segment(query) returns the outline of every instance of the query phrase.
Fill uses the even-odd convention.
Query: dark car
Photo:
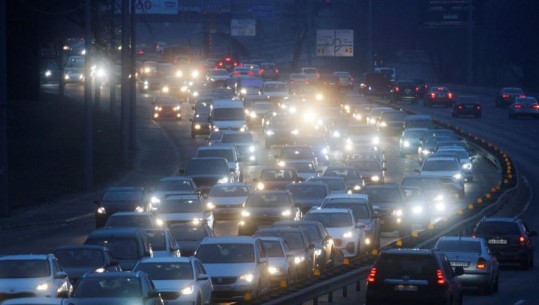
[[[316,86],[320,89],[321,89],[324,95],[329,97],[331,99],[339,98],[339,94],[341,86],[340,85],[340,80],[338,76],[333,74],[321,74],[319,78]]]
[[[420,305],[443,304],[462,305],[462,285],[458,277],[464,273],[463,267],[457,267],[453,270],[447,257],[441,252],[429,249],[389,249],[381,252],[371,268],[367,278],[366,305],[391,304],[411,304]]]
[[[227,160],[225,158],[209,157],[199,157],[197,158],[193,158],[188,161],[184,170],[180,170],[180,173],[192,178],[202,193],[207,193],[215,183],[226,183],[233,182],[234,176],[229,168]]]
[[[380,184],[371,184],[364,187],[360,192],[364,194],[368,195],[369,200],[375,210],[379,210],[380,220],[379,220],[381,232],[389,232],[398,230],[400,236],[406,236],[409,232],[409,228],[404,217],[404,212],[406,204],[406,195],[403,190],[398,184],[392,183],[384,183]]]
[[[534,242],[532,237],[537,236],[537,232],[530,230],[525,222],[518,218],[493,217],[489,218],[483,218],[474,229],[473,236],[484,238],[487,242],[490,249],[500,263],[515,263],[520,264],[521,268],[525,270],[534,266]]]
[[[267,119],[265,119],[264,137],[265,139],[265,148],[269,148],[273,145],[277,145],[278,144],[282,145],[293,144],[296,138],[298,138],[294,130],[298,130],[293,126],[297,125],[295,123],[290,121],[290,119],[282,115],[278,115],[276,116],[271,116]]]
[[[368,72],[363,75],[363,80],[360,84],[359,89],[360,94],[368,95],[372,95],[385,96],[389,94],[392,86],[392,82],[391,75],[383,73]]]
[[[439,105],[447,107],[452,107],[455,101],[454,98],[454,94],[447,87],[439,86],[434,86],[429,88],[424,97],[424,106],[429,107],[435,105]]]
[[[227,57],[217,60],[216,67],[214,68],[221,69],[225,69],[229,72],[231,72],[232,71],[234,67],[238,66],[238,64],[237,60],[231,57]]]
[[[205,223],[200,224],[192,223],[175,223],[168,226],[173,236],[180,248],[181,255],[189,257],[194,255],[200,243],[203,239],[207,237],[211,237],[215,236],[213,230]]]
[[[342,177],[345,183],[347,191],[358,192],[366,185],[365,181],[359,172],[355,167],[347,166],[328,166],[324,172],[322,176],[325,177]]]
[[[468,116],[472,116],[477,118],[481,118],[482,114],[482,108],[479,102],[477,97],[473,96],[458,96],[457,100],[453,106],[451,113],[452,117]]]
[[[307,213],[308,210],[314,207],[321,205],[325,197],[330,194],[330,190],[328,185],[324,183],[309,183],[299,183],[289,184],[287,187],[291,193],[294,200],[299,206],[303,214]]]
[[[280,70],[276,64],[272,63],[262,63],[259,71],[259,75],[264,79],[279,80]]]
[[[429,85],[427,81],[423,79],[413,79],[413,81],[417,84],[418,92],[418,98],[422,100],[429,87]]]
[[[382,135],[391,136],[396,136],[401,135],[404,129],[404,123],[408,114],[407,112],[400,110],[390,110],[386,111],[383,111],[380,115],[377,120],[377,129]]]
[[[200,114],[195,114],[193,118],[191,120],[190,118],[191,126],[191,137],[194,138],[198,135],[201,135],[205,136],[209,135],[211,131],[210,128],[209,117],[210,117],[209,113],[198,113]]]
[[[143,187],[109,187],[105,191],[100,200],[95,201],[96,207],[96,212],[95,216],[97,228],[104,226],[110,216],[115,213],[121,211],[147,211],[147,203],[145,203],[145,192]]]
[[[289,184],[303,181],[303,178],[299,177],[295,168],[287,167],[282,168],[278,167],[273,168],[266,168],[261,170],[259,178],[255,178],[253,182],[256,182],[256,190],[286,190]]]
[[[419,96],[419,90],[420,92],[419,86],[415,81],[409,80],[400,80],[395,83],[391,91],[391,102],[396,103],[400,101],[408,101],[415,105],[418,102]]]
[[[157,96],[152,103],[154,108],[153,115],[153,120],[165,119],[167,118],[172,119],[181,120],[181,102],[178,98],[169,96]]]
[[[254,192],[249,195],[241,213],[241,219],[239,223],[238,235],[250,235],[254,233],[259,226],[269,226],[276,221],[285,220],[300,220],[302,216],[301,211],[298,206],[294,201],[289,190],[265,190]]]
[[[133,304],[156,305],[164,305],[164,302],[160,294],[146,273],[138,271],[139,272],[115,272],[101,273],[95,272],[85,274],[80,280],[71,297],[67,300],[66,304],[78,305],[95,304]]]
[[[72,284],[75,285],[81,276],[88,272],[93,272],[97,270],[104,272],[118,271],[122,271],[117,260],[113,259],[108,249],[104,246],[88,245],[72,245],[68,246],[63,246],[56,249],[52,252],[57,258],[68,276]]]
[[[521,88],[515,87],[503,87],[505,88],[501,88],[497,91],[495,99],[495,103],[496,107],[500,108],[506,106],[510,106],[515,100],[515,98],[520,97],[525,97],[525,93],[524,92]]]

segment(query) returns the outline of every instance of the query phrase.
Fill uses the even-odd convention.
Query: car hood
[[[50,283],[51,282],[48,277],[43,278],[25,278],[21,279],[17,278],[4,278],[0,279],[0,292],[5,293],[15,293],[33,291],[35,286],[46,281]]]
[[[107,297],[92,297],[88,298],[69,298],[66,304],[73,305],[93,305],[97,304],[104,305],[123,305],[127,304],[134,305],[141,305],[145,304],[142,297],[117,297],[113,298]]]
[[[190,285],[194,285],[194,281],[193,279],[185,280],[157,280],[153,279],[152,281],[156,287],[158,291],[175,291],[179,292],[182,289]]]
[[[328,231],[329,235],[333,237],[334,238],[343,239],[343,234],[350,231],[352,232],[355,237],[356,233],[356,232],[353,227],[349,226],[351,227],[334,227],[336,228],[327,227],[326,230]]]
[[[254,208],[250,207],[245,209],[250,213],[251,218],[252,217],[259,217],[274,216],[278,216],[289,207],[283,207],[285,206],[281,207],[256,207]]]
[[[220,129],[239,129],[245,126],[246,125],[246,121],[244,120],[229,120],[223,121],[225,120],[220,120],[214,119],[212,124]]]
[[[321,206],[321,205],[323,202],[324,198],[294,198],[295,203],[303,207],[305,207],[310,206],[308,207],[317,206]]]
[[[450,170],[452,171],[421,171],[421,176],[432,177],[453,177],[453,175],[459,174],[462,172],[458,171]]]
[[[256,263],[224,263],[214,264],[204,263],[204,267],[209,275],[212,277],[223,277],[240,276],[247,273],[252,273],[254,274],[258,272],[254,272],[257,268]]]
[[[169,191],[158,191],[154,192],[153,196],[161,199],[167,197],[165,196],[174,195],[186,195],[193,194],[194,192],[192,189],[191,191],[185,190],[173,190]]]
[[[172,221],[186,221],[184,222],[192,221],[195,219],[205,219],[206,217],[205,213],[199,212],[201,213],[166,213],[158,214],[158,217],[165,222]]]
[[[239,196],[235,197],[210,197],[208,198],[208,202],[212,202],[213,204],[217,206],[222,205],[240,205],[244,204],[247,199],[247,196]]]

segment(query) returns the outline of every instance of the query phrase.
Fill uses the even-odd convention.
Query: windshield
[[[110,237],[112,238],[91,238],[86,241],[86,244],[103,246],[108,248],[112,257],[118,259],[139,259],[137,242],[135,238]]]
[[[0,278],[37,278],[48,277],[51,273],[49,261],[44,259],[37,259],[33,260],[29,259],[27,260],[0,260]]]
[[[327,184],[330,190],[333,191],[345,190],[345,188],[346,188],[343,180],[341,179],[311,179],[310,182],[321,182]]]
[[[252,77],[254,78],[242,79],[241,82],[241,86],[242,88],[251,87],[260,88],[260,87],[263,83],[263,81],[261,79]]]
[[[475,234],[490,235],[519,235],[520,231],[517,224],[512,222],[508,222],[500,221],[499,222],[493,221],[483,221],[485,222],[480,222],[475,231]]]
[[[219,157],[227,159],[228,162],[235,162],[234,153],[232,149],[200,149],[199,151],[198,149],[197,157]]]
[[[210,75],[215,76],[229,76],[229,72],[226,70],[211,70],[210,73]]]
[[[237,121],[244,120],[245,118],[244,108],[214,108],[212,114],[212,119],[215,121]]]
[[[143,200],[143,196],[141,192],[139,191],[107,191],[103,196],[102,200],[105,201],[139,201]]]
[[[209,195],[209,197],[231,197],[248,196],[250,192],[249,193],[249,188],[246,186],[228,186],[216,185],[211,188]]]
[[[253,141],[250,133],[235,133],[233,134],[223,134],[221,141],[223,143],[250,143]]]
[[[288,92],[288,89],[286,84],[264,84],[264,91],[267,92]]]
[[[369,212],[369,210],[366,204],[364,204],[356,202],[338,202],[330,201],[323,204],[321,208],[341,208],[352,209],[354,213],[355,216],[359,219],[369,219],[371,216]]]
[[[460,170],[458,163],[453,160],[445,160],[441,159],[435,160],[431,160],[427,159],[423,164],[422,171],[456,171]]]
[[[192,182],[189,180],[161,180],[156,188],[156,191],[193,191],[194,189]]]
[[[200,241],[209,235],[208,231],[203,228],[204,227],[195,226],[187,224],[177,224],[179,225],[173,224],[175,225],[170,225],[170,230],[174,239],[178,241],[178,242],[183,241]]]
[[[402,111],[397,111],[399,112],[383,112],[381,115],[382,120],[399,121],[404,121],[404,120],[408,114],[407,113]]]
[[[382,203],[397,203],[402,201],[400,193],[397,189],[383,188],[365,188],[360,192],[368,195],[368,198],[371,204]]]
[[[404,133],[403,134],[403,138],[414,138],[419,139],[425,136],[426,132],[423,130],[413,130],[405,129]]]
[[[196,256],[203,264],[224,263],[251,263],[255,262],[255,256],[253,244],[220,243],[222,244],[204,244],[200,245],[196,252]]]
[[[481,245],[479,241],[459,240],[439,240],[435,247],[441,251],[446,252],[465,252],[472,253],[481,254]]]
[[[166,245],[165,231],[163,230],[146,230],[146,235],[148,239],[148,241],[154,251],[162,251],[167,250]]]
[[[191,159],[187,164],[185,172],[186,172],[186,175],[228,175],[228,165],[225,159]]]
[[[263,244],[266,251],[267,256],[270,257],[284,257],[285,255],[283,250],[279,241],[273,240],[262,240],[262,244]]]
[[[290,199],[287,193],[283,192],[277,193],[254,193],[250,194],[247,200],[246,206],[251,207],[286,207],[291,205]]]
[[[290,181],[294,179],[296,175],[292,169],[266,169],[261,171],[259,180],[264,181],[275,181],[290,180]]]
[[[303,162],[299,163],[290,163],[287,165],[295,169],[296,169],[297,172],[307,172],[311,173],[315,172],[315,170],[314,165],[310,162]]]
[[[139,280],[135,278],[129,277],[122,278],[116,277],[104,278],[106,277],[98,278],[93,277],[91,278],[82,278],[79,282],[73,294],[73,298],[115,298],[138,297],[142,296]],[[97,299],[95,303],[101,303]]]
[[[147,215],[136,215],[132,214],[126,215],[114,215],[113,213],[107,221],[105,227],[138,227],[145,228],[152,227],[152,223],[150,217]]]
[[[164,199],[159,205],[158,209],[158,213],[194,213],[203,212],[202,204],[200,200],[188,199]]]
[[[104,258],[101,250],[95,249],[61,249],[54,251],[54,254],[60,262],[63,268],[67,268],[76,267],[100,267],[104,265]]]
[[[419,187],[425,191],[435,191],[442,190],[443,188],[439,179],[435,178],[434,179],[430,178],[407,178],[402,181],[401,185],[404,187],[414,186]]]
[[[301,148],[285,149],[282,150],[280,156],[281,159],[309,159],[313,158],[313,154],[311,149],[306,147],[305,148]]]
[[[360,177],[356,170],[352,169],[333,169],[329,168],[324,172],[324,176],[333,176],[342,177],[345,179],[359,179]]]
[[[329,228],[346,227],[350,227],[354,225],[353,221],[349,213],[307,213],[304,218],[304,220],[314,221],[318,221],[322,223],[324,227]]]
[[[379,165],[376,161],[363,160],[361,161],[355,161],[349,165],[351,165],[354,166],[357,170],[362,171],[380,171],[381,169]]]
[[[256,235],[261,236],[278,236],[283,238],[288,246],[290,250],[304,250],[305,248],[303,237],[300,231],[283,231],[277,232],[273,231],[267,232],[261,231],[263,232],[257,232]]]
[[[297,199],[310,198],[316,198],[320,199],[324,198],[327,194],[326,188],[322,185],[310,185],[307,183],[300,184],[295,184],[288,186],[288,188],[292,194],[293,198]]]
[[[190,262],[146,262],[139,264],[135,271],[142,271],[148,274],[152,281],[161,280],[189,280],[194,279],[193,271],[192,266]]]

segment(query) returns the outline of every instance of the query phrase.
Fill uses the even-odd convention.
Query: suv
[[[391,102],[396,103],[402,100],[410,101],[413,104],[417,104],[419,97],[418,93],[419,91],[419,87],[415,81],[407,80],[401,80],[396,82],[391,91]]]
[[[454,272],[449,260],[442,252],[430,249],[390,249],[381,252],[371,269],[367,278],[367,290],[365,300],[366,305],[379,304],[399,304],[412,302],[414,304],[462,304],[462,285],[457,276],[464,274],[464,267],[456,267]]]
[[[452,188],[458,195],[458,199],[464,199],[465,195],[464,182],[464,177],[460,161],[454,156],[443,157],[435,154],[427,157],[423,162],[421,167],[418,171],[421,177],[440,177],[443,183]]]
[[[96,221],[96,228],[103,227],[112,213],[120,211],[138,211],[142,212],[147,210],[147,205],[145,202],[145,195],[144,188],[140,187],[109,187],[104,193],[101,198],[101,200],[95,201],[96,207],[95,217]]]
[[[525,222],[517,218],[511,218],[493,217],[491,218],[483,218],[474,229],[473,236],[484,238],[487,242],[490,249],[495,257],[502,263],[519,263],[522,269],[526,270],[534,265],[534,243],[532,237],[537,235],[537,231],[530,231]]]
[[[398,304],[411,302],[415,304],[462,304],[462,285],[458,277],[464,273],[463,267],[457,267],[453,270],[447,257],[441,252],[430,249],[391,249],[381,252],[370,270],[367,280],[366,305],[377,304]]]

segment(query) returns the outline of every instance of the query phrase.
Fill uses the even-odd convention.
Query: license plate
[[[465,108],[468,109],[473,109],[474,107],[474,105],[465,105]]]
[[[503,239],[491,239],[487,241],[489,242],[487,243],[492,244],[507,244],[507,240]]]
[[[228,291],[233,290],[233,286],[231,285],[213,285],[213,290],[220,291]]]
[[[403,291],[416,292],[418,289],[418,287],[414,285],[396,285],[394,289],[396,291]]]
[[[469,262],[465,261],[451,261],[450,264],[452,267],[467,267],[471,264]]]

